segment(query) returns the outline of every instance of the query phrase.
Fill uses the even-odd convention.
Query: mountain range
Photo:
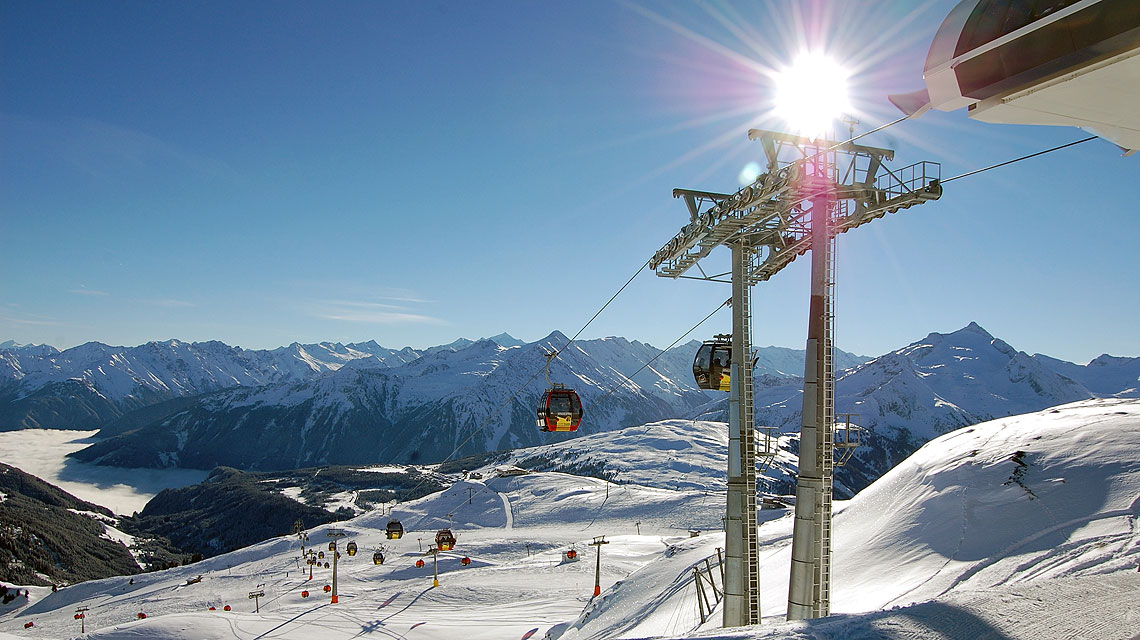
[[[543,434],[534,427],[534,409],[545,385],[543,352],[565,347],[568,339],[558,331],[535,343],[523,343],[507,335],[421,350],[387,349],[374,343],[295,345],[269,351],[247,351],[217,343],[156,342],[129,349],[91,343],[51,355],[8,349],[0,351],[0,428],[99,426],[101,441],[73,454],[81,460],[118,466],[211,468],[224,465],[246,470],[288,469],[328,464],[413,463],[563,441],[572,436]],[[837,352],[836,410],[863,427],[863,443],[852,462],[837,473],[837,492],[853,494],[934,437],[958,427],[1092,397],[1137,397],[1140,358],[1100,357],[1083,366],[1017,350],[973,323],[951,334],[936,333],[872,360]],[[723,420],[727,395],[696,389],[690,371],[697,340],[663,353],[650,345],[620,337],[574,342],[551,367],[551,378],[578,389],[587,411],[579,436],[672,418]],[[795,453],[802,401],[803,351],[771,347],[756,350],[756,423],[778,428],[783,445]],[[94,405],[98,397],[108,416],[82,425],[45,421],[41,407],[58,407],[56,419]],[[84,389],[86,396],[59,394],[60,386]],[[786,493],[788,479],[781,479],[769,490]]]

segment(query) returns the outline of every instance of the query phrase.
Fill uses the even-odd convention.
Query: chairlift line
[[[649,366],[656,360],[675,346],[681,341],[707,321],[721,309],[729,305],[730,300],[726,300],[725,302],[717,306],[713,311],[676,339],[655,356],[642,365],[637,371],[627,376],[622,375],[628,380],[632,380],[632,378]],[[614,393],[622,384],[616,384],[604,395],[594,402],[599,403],[606,398]]]

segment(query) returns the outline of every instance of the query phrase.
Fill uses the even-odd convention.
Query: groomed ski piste
[[[652,450],[637,456],[620,449],[609,453],[658,486],[623,484],[551,472],[491,478],[492,468],[478,470],[486,479],[460,481],[447,490],[395,508],[391,516],[375,511],[336,525],[350,534],[340,542],[337,605],[330,602],[331,571],[320,566],[309,580],[297,536],[285,536],[181,568],[81,583],[58,591],[32,586],[30,599],[18,598],[0,618],[1,637],[132,639],[280,638],[539,639],[681,638],[980,638],[1041,640],[1140,638],[1140,400],[1091,400],[968,427],[935,439],[849,502],[836,504],[831,617],[804,622],[784,623],[792,520],[788,510],[761,510],[760,580],[764,625],[721,630],[719,609],[702,625],[692,568],[709,558],[715,574],[724,507],[723,480],[709,489],[689,488],[694,465],[654,464]],[[672,432],[674,451],[724,425],[683,420],[638,427],[659,441]],[[439,554],[439,586],[433,586],[432,557],[424,555],[438,529],[449,525],[459,538],[455,550]],[[308,530],[310,547],[328,553],[328,525]],[[603,536],[600,597],[593,597],[596,536]],[[400,520],[407,532],[401,540],[384,539],[389,516]],[[383,544],[385,563],[373,565],[372,552]],[[349,539],[360,547],[355,558],[342,553]],[[563,446],[593,447],[590,435]],[[248,594],[263,589],[259,614]],[[76,609],[86,607],[82,637]],[[569,548],[577,551],[579,561],[566,561]]]

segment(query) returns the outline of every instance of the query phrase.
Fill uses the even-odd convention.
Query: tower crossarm
[[[750,184],[731,194],[675,188],[673,196],[685,200],[690,220],[650,258],[650,267],[661,277],[679,278],[717,247],[744,236],[756,255],[748,274],[750,284],[767,280],[810,249],[810,208],[805,212],[803,204],[823,190],[829,190],[839,204],[831,231],[838,234],[884,216],[941,197],[942,189],[939,179],[940,164],[923,161],[893,172],[883,162],[893,159],[893,151],[868,146],[809,139],[782,133],[751,130],[749,136],[762,142],[767,158],[768,172],[761,174]],[[822,154],[834,165],[840,157],[847,161],[847,172],[823,177],[812,175],[813,160]]]
[[[941,198],[942,188],[937,177],[929,177],[937,172],[938,164],[929,162],[917,163],[926,166],[913,168],[920,173],[909,190],[884,184],[879,187],[871,188],[856,185],[850,187],[838,186],[835,192],[837,201],[847,201],[846,205],[839,208],[831,230],[833,235],[845,232],[891,213]],[[753,246],[759,248],[760,257],[749,274],[749,279],[752,284],[769,279],[811,248],[809,217],[793,208],[789,213],[784,232],[768,230],[750,240]],[[909,166],[904,171],[913,169]]]

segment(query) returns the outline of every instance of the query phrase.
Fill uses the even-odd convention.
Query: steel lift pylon
[[[758,577],[756,478],[758,462],[765,469],[777,451],[771,430],[763,426],[763,443],[758,445],[753,420],[753,393],[751,363],[751,286],[773,276],[808,250],[812,251],[812,285],[800,460],[788,611],[789,620],[828,615],[830,592],[830,555],[834,401],[832,354],[834,275],[834,236],[888,214],[941,197],[938,164],[924,161],[893,172],[884,163],[893,160],[893,150],[811,139],[778,132],[751,130],[748,137],[761,143],[767,160],[766,171],[750,184],[731,194],[675,188],[673,197],[685,200],[691,221],[653,255],[649,265],[661,277],[697,279],[731,284],[733,317],[731,387],[729,405],[729,444],[723,623],[727,628],[761,622]],[[730,272],[708,275],[697,263],[723,244],[733,253]],[[696,265],[700,276],[686,275]]]

